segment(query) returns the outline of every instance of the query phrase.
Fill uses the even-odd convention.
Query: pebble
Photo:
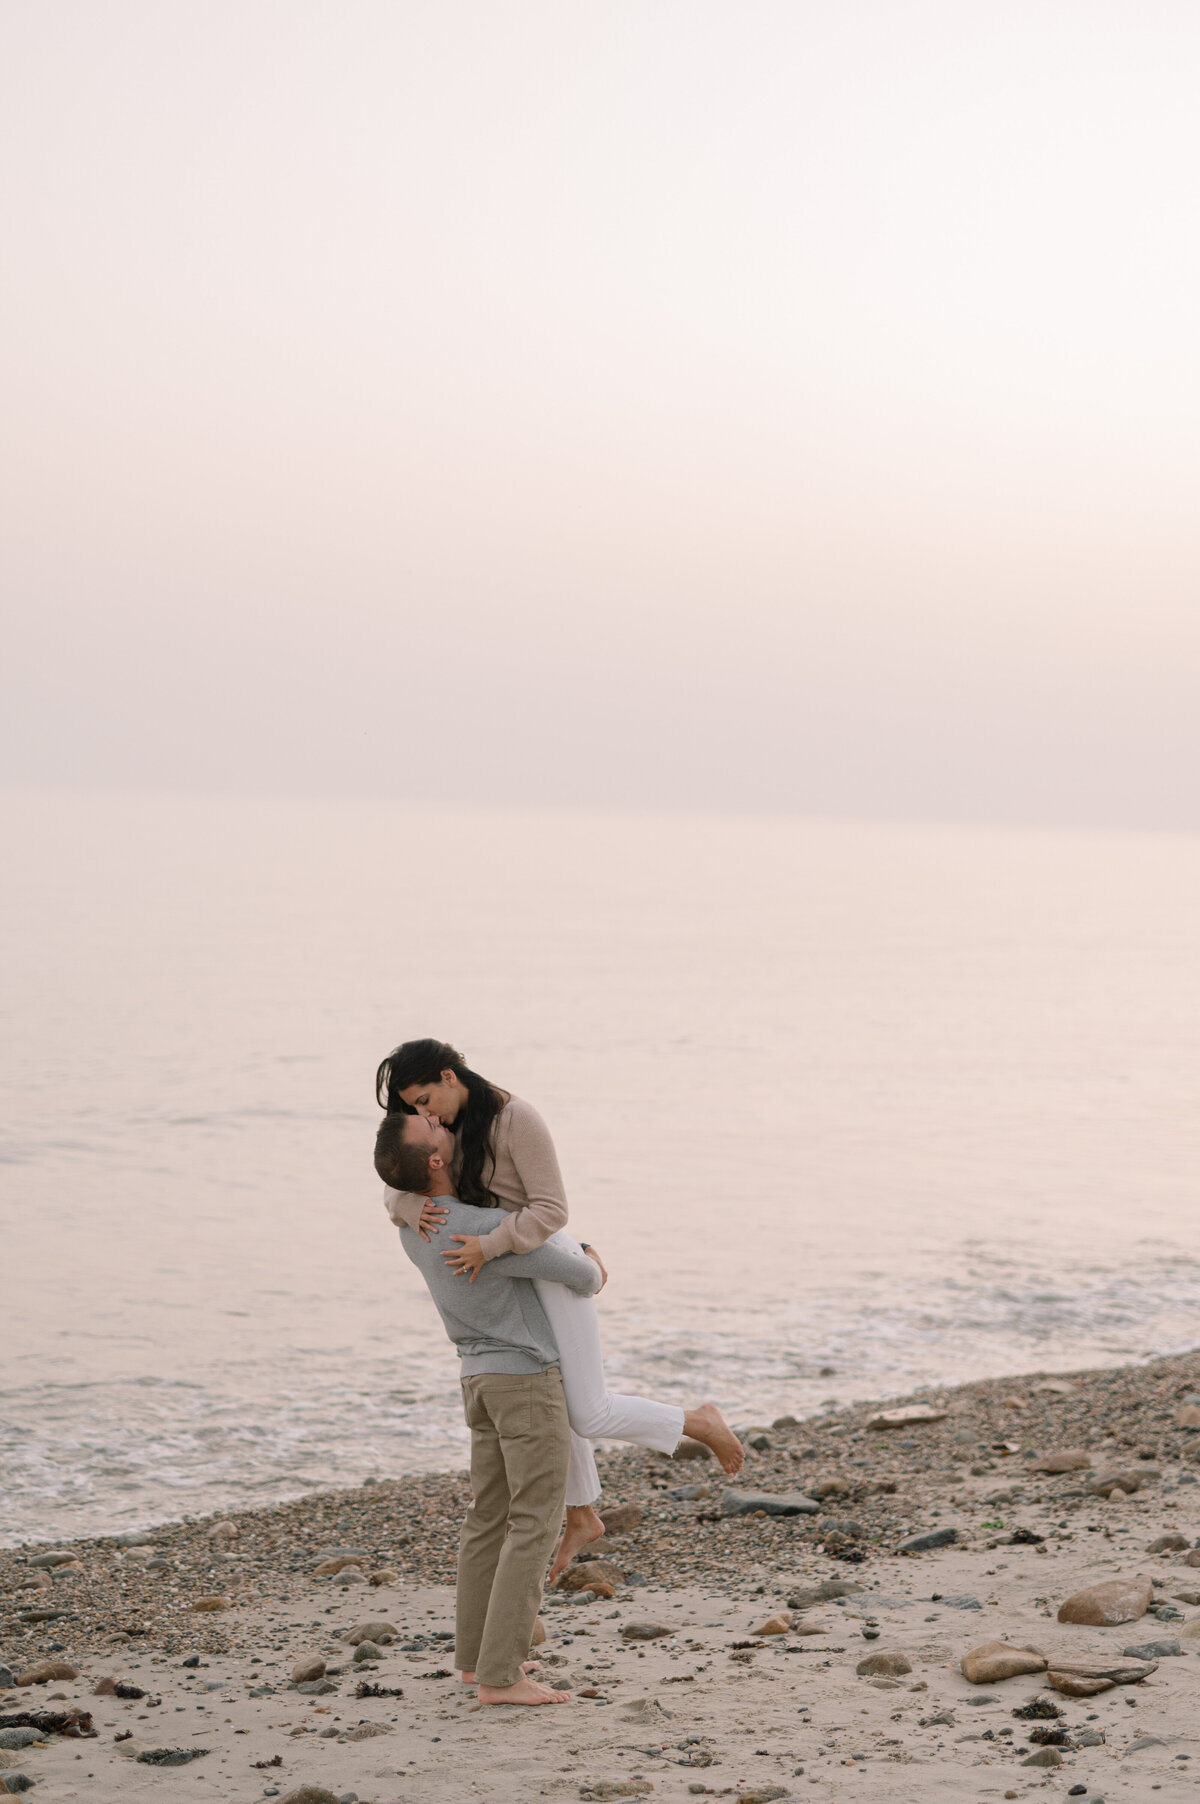
[[[982,1610],[983,1606],[982,1601],[972,1594],[959,1594],[943,1595],[937,1600],[942,1606],[962,1610]]]
[[[23,1793],[32,1789],[36,1781],[32,1777],[22,1772],[8,1772],[0,1781],[0,1790],[15,1795]]]
[[[799,1493],[778,1494],[743,1490],[730,1487],[722,1492],[720,1510],[722,1517],[743,1516],[759,1511],[770,1516],[793,1516],[819,1513],[820,1505],[816,1500]]]
[[[17,1683],[16,1676],[8,1666],[0,1662],[0,1690],[14,1688]]]
[[[1137,1619],[1145,1614],[1152,1600],[1153,1588],[1150,1578],[1141,1575],[1131,1578],[1115,1579],[1085,1588],[1066,1599],[1057,1612],[1058,1622],[1094,1626],[1114,1626]]]
[[[176,1748],[163,1747],[145,1749],[136,1756],[138,1763],[161,1768],[183,1766],[196,1759],[207,1756],[210,1750],[203,1748]]]
[[[1132,1741],[1123,1752],[1122,1758],[1149,1747],[1167,1745],[1162,1738],[1151,1735],[1144,1735]]]
[[[213,1524],[207,1531],[207,1535],[210,1540],[231,1540],[237,1538],[239,1532],[235,1523],[226,1519],[222,1519]]]
[[[1146,1661],[1155,1661],[1161,1658],[1181,1656],[1182,1651],[1178,1639],[1157,1639],[1143,1644],[1126,1647],[1122,1651],[1125,1656]]]
[[[203,1596],[193,1600],[190,1607],[193,1612],[202,1613],[214,1613],[226,1610],[232,1607],[232,1600],[224,1594],[213,1594]]]
[[[714,1457],[712,1450],[706,1444],[684,1437],[679,1443],[671,1457],[675,1460],[708,1460]]]
[[[377,1662],[383,1658],[382,1650],[379,1645],[369,1639],[364,1638],[357,1643],[354,1650],[353,1659],[357,1664]]]
[[[972,1649],[961,1660],[961,1671],[970,1682],[976,1684],[996,1683],[1009,1678],[1046,1671],[1047,1658],[1033,1649],[1014,1647],[1000,1641],[993,1641]]]
[[[311,1784],[304,1784],[281,1797],[280,1804],[340,1804],[340,1797],[326,1788]]]
[[[906,1655],[900,1652],[879,1651],[865,1657],[857,1663],[855,1670],[859,1676],[878,1676],[897,1677],[912,1672],[912,1666]]]
[[[78,1560],[75,1554],[63,1551],[47,1551],[32,1557],[29,1562],[30,1567],[37,1569],[51,1569],[70,1564],[77,1564]]]
[[[627,1640],[652,1640],[671,1635],[674,1631],[666,1626],[650,1622],[632,1621],[622,1625],[620,1632],[621,1637]]]
[[[1146,1552],[1153,1554],[1176,1551],[1187,1551],[1190,1545],[1188,1539],[1183,1535],[1177,1532],[1169,1532],[1161,1535],[1149,1544]]]
[[[0,1748],[15,1750],[21,1750],[48,1739],[40,1730],[26,1726],[0,1729]]]
[[[381,1569],[369,1574],[369,1584],[374,1587],[389,1587],[399,1584],[399,1574],[391,1569]]]
[[[917,1533],[908,1537],[899,1544],[898,1551],[902,1553],[914,1553],[927,1551],[954,1544],[957,1540],[957,1531],[953,1526],[939,1529]]]

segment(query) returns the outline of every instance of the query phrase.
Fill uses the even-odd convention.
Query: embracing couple
[[[549,1576],[556,1577],[580,1549],[604,1533],[593,1439],[623,1440],[671,1455],[684,1435],[707,1444],[730,1475],[742,1466],[744,1450],[715,1405],[691,1409],[611,1392],[606,1387],[594,1297],[607,1279],[597,1252],[563,1232],[569,1211],[553,1142],[537,1110],[471,1071],[451,1045],[425,1038],[400,1045],[379,1066],[376,1096],[387,1112],[376,1139],[375,1166],[405,1251],[420,1271],[459,1354],[466,1420],[471,1432],[471,1501],[461,1533],[457,1577],[456,1664],[483,1704],[537,1704],[567,1702],[570,1696],[531,1679],[530,1650],[548,1556],[567,1514]]]

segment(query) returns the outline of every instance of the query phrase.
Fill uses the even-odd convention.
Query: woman
[[[457,1148],[452,1173],[460,1200],[508,1211],[508,1220],[482,1237],[454,1236],[459,1247],[446,1255],[449,1264],[471,1282],[487,1258],[530,1251],[563,1230],[569,1212],[553,1142],[536,1109],[473,1072],[452,1045],[425,1038],[400,1044],[380,1065],[376,1079],[377,1100],[389,1112],[404,1109],[435,1117],[454,1132]],[[573,1433],[566,1497],[567,1526],[550,1571],[553,1580],[578,1550],[603,1534],[604,1525],[596,1509],[601,1490],[590,1441],[602,1438],[623,1440],[671,1454],[684,1434],[710,1447],[727,1473],[736,1475],[745,1459],[741,1443],[712,1403],[690,1410],[607,1391],[594,1301],[548,1281],[535,1283],[559,1350],[563,1386]],[[422,1210],[431,1223],[430,1199],[385,1188],[385,1205],[393,1220],[421,1231]]]

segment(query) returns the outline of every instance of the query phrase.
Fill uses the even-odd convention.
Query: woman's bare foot
[[[534,1659],[522,1662],[522,1672],[528,1674],[540,1668],[540,1661]],[[462,1672],[461,1679],[464,1684],[476,1684],[476,1672],[472,1670]]]
[[[684,1434],[710,1448],[727,1474],[734,1476],[742,1469],[745,1456],[743,1447],[716,1406],[710,1403],[685,1413]]]
[[[513,1685],[506,1687],[492,1687],[481,1684],[478,1690],[478,1702],[482,1705],[531,1705],[554,1704],[572,1701],[570,1692],[553,1690],[527,1677],[523,1677]]]
[[[551,1585],[571,1562],[577,1552],[604,1534],[604,1524],[593,1506],[568,1506],[566,1512],[566,1526],[550,1567],[549,1578]]]

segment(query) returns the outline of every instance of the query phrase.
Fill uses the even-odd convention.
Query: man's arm
[[[573,1252],[559,1245],[546,1244],[536,1250],[522,1254],[505,1254],[488,1262],[485,1270],[508,1278],[543,1279],[562,1283],[582,1295],[592,1296],[600,1289],[603,1280],[599,1265],[585,1254]]]

